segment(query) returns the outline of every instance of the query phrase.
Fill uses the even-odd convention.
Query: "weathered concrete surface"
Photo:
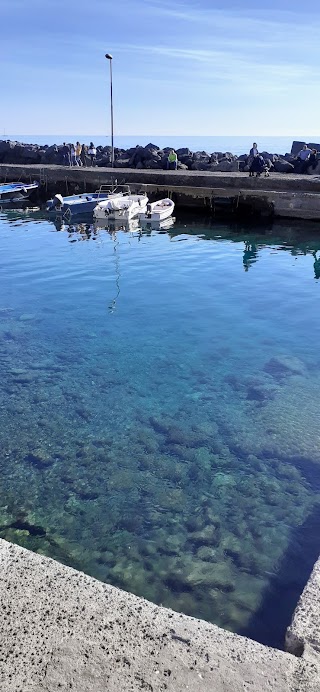
[[[320,558],[316,563],[309,579],[296,607],[291,625],[287,630],[286,641],[286,650],[296,655],[303,655],[304,660],[313,661],[320,661]]]
[[[35,178],[39,179],[40,173],[50,182],[63,181],[67,178],[70,182],[81,183],[85,181],[95,186],[108,182],[117,177],[119,184],[122,179],[129,183],[175,186],[202,187],[254,190],[258,190],[320,192],[320,177],[291,174],[271,174],[269,178],[262,177],[249,177],[248,173],[235,172],[227,173],[204,171],[179,171],[149,170],[125,168],[116,169],[97,167],[70,167],[51,165],[42,165],[38,164],[32,165],[0,164],[0,181],[11,180],[29,180]]]
[[[130,169],[116,169],[92,167],[78,167],[0,164],[0,180],[5,181],[21,180],[26,181],[37,179],[42,182],[42,196],[47,197],[56,192],[66,195],[72,192],[92,191],[97,189],[102,185],[117,181],[130,184],[132,191],[142,189],[154,195],[161,194],[165,196],[170,194],[178,206],[200,208],[206,208],[214,212],[222,201],[229,201],[230,211],[236,213],[257,213],[264,216],[273,216],[316,220],[320,220],[320,177],[288,174],[273,174],[268,178],[262,177],[258,178],[250,177],[245,173],[216,173],[205,171],[173,171]]]
[[[0,628],[0,692],[54,692],[70,690],[77,692],[135,692],[139,690],[150,692],[198,692],[319,692],[320,670],[317,662],[311,662],[268,648],[204,622],[159,607],[22,548],[0,540],[1,623]]]

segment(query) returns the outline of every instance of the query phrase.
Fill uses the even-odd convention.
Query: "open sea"
[[[246,137],[242,136],[171,136],[145,135],[115,136],[114,143],[115,147],[127,149],[139,145],[144,146],[151,142],[161,148],[170,146],[174,148],[187,147],[192,151],[221,152],[230,152],[237,155],[249,152],[253,142],[257,142],[259,150],[275,154],[284,154],[291,151],[292,141],[296,140],[311,143],[316,143],[320,141],[320,135],[299,135],[293,137],[261,136],[255,135]],[[3,134],[0,139],[8,139],[28,143],[33,143],[41,145],[48,145],[79,141],[88,145],[92,140],[96,146],[101,145],[105,146],[110,144],[110,136],[100,135],[92,135],[88,136],[79,134],[51,135],[11,135]]]
[[[294,608],[320,550],[320,416],[319,225],[302,223],[251,226],[206,219],[189,213],[178,216],[170,231],[149,231],[99,228],[86,222],[70,225],[49,220],[41,210],[2,210],[0,214],[0,536],[160,604],[280,647]]]

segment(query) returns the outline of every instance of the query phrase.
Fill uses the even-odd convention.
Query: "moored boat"
[[[58,215],[75,216],[75,215],[92,213],[98,203],[112,199],[121,198],[129,192],[128,188],[122,189],[120,186],[112,189],[102,185],[95,193],[85,193],[63,197],[62,195],[58,193],[51,199],[46,202],[46,212]]]
[[[144,193],[139,195],[131,195],[110,199],[100,202],[95,208],[93,213],[95,219],[125,220],[129,220],[136,217],[141,213],[145,213],[148,202],[148,198]]]
[[[140,221],[145,222],[159,222],[164,220],[168,218],[172,215],[175,205],[173,201],[169,198],[165,198],[151,203],[148,203],[145,212],[139,214]]]
[[[0,205],[13,202],[20,202],[28,198],[33,191],[39,187],[39,183],[35,182],[27,184],[20,182],[13,182],[11,183],[6,183],[0,184]]]

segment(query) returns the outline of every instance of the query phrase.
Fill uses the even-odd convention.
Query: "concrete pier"
[[[41,182],[41,193],[43,200],[58,191],[64,195],[86,191],[91,192],[115,180],[119,183],[128,183],[133,191],[142,190],[147,192],[151,198],[158,196],[171,196],[178,206],[206,210],[214,214],[224,208],[231,213],[249,215],[255,214],[259,216],[320,220],[320,177],[314,176],[275,173],[266,178],[262,176],[258,178],[249,177],[247,173],[218,173],[194,171],[169,171],[136,169],[86,168],[55,166],[0,164],[0,178],[1,182],[19,180],[27,182],[35,179]]]
[[[149,692],[199,692],[318,692],[320,685],[320,653],[315,646],[312,657],[306,656],[300,646],[300,657],[270,648],[207,623],[160,607],[94,579],[45,557],[0,540],[0,596],[1,608],[0,631],[0,688],[2,692],[54,692],[72,690],[76,692],[137,692],[141,690]],[[293,625],[300,640],[313,639],[316,621],[300,618],[298,609]],[[314,581],[310,592],[319,609],[319,584]]]

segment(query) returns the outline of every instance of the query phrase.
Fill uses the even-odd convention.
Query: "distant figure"
[[[249,172],[253,161],[256,156],[258,156],[259,151],[258,153],[257,143],[254,142],[252,147],[250,150],[249,155],[246,162],[249,167]]]
[[[258,178],[265,169],[265,163],[264,159],[261,154],[257,154],[253,159],[249,169],[249,177],[254,176],[255,173]]]
[[[309,158],[309,157],[312,152],[312,150],[305,145],[303,147],[298,153],[296,158],[296,162],[295,171],[299,173],[302,173],[302,167],[303,169],[305,163]]]
[[[320,258],[317,258],[316,251],[312,253],[315,260],[313,265],[314,269],[315,279],[320,279]]]
[[[86,166],[87,162],[87,159],[86,161],[88,147],[84,144],[82,144],[81,147],[81,156],[80,154],[82,165],[85,166]]]
[[[306,160],[302,162],[301,166],[300,173],[307,173],[307,172],[309,168],[315,169],[317,165],[318,161],[317,156],[317,150],[315,149],[314,148],[309,156]]]
[[[79,141],[76,142],[75,151],[76,163],[78,166],[82,166],[81,154],[82,152],[82,147]]]
[[[73,166],[77,165],[76,158],[75,147],[73,143],[71,144],[70,145],[70,152],[71,166]]]
[[[62,151],[62,157],[63,165],[70,166],[70,149],[68,145],[64,142],[63,144]]]
[[[257,156],[259,152],[258,153],[257,143],[253,143],[253,145],[251,149],[250,148],[249,156],[253,158]]]
[[[171,149],[168,156],[167,163],[167,169],[173,170],[177,170],[177,166],[178,158],[176,153],[174,149]]]
[[[96,157],[96,149],[93,143],[91,141],[89,146],[88,153],[89,157],[90,155],[91,162],[91,166],[94,166],[94,164]]]

